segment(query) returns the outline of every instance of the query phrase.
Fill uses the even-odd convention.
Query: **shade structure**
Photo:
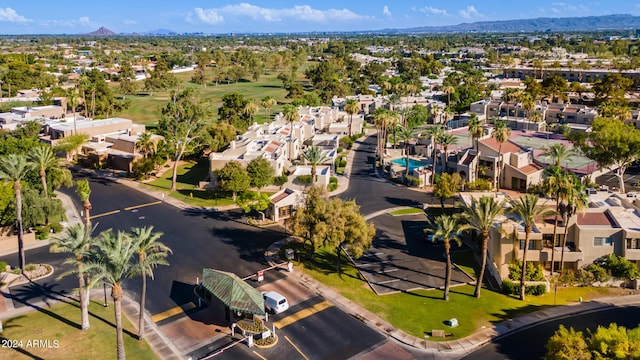
[[[265,316],[264,300],[261,293],[246,282],[233,273],[208,268],[204,268],[202,278],[202,287],[221,301],[232,310],[235,311]]]

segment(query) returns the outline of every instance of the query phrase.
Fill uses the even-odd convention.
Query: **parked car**
[[[263,297],[265,302],[265,309],[270,312],[274,314],[278,314],[283,312],[287,310],[289,306],[287,299],[282,295],[277,292],[273,291],[268,291],[266,292],[262,292]]]

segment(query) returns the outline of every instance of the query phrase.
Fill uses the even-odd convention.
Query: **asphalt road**
[[[529,360],[539,360],[546,354],[545,344],[561,324],[568,328],[572,327],[576,330],[584,332],[588,329],[595,330],[598,325],[608,326],[612,321],[628,329],[640,326],[640,305],[611,308],[596,312],[579,314],[538,325],[525,330],[502,337],[463,358],[465,360],[502,360],[506,359]]]
[[[363,140],[355,152],[352,165],[349,187],[346,191],[339,195],[343,199],[355,199],[357,204],[361,206],[361,214],[366,215],[381,210],[393,207],[402,206],[406,206],[421,207],[424,202],[426,202],[427,196],[423,193],[409,190],[404,186],[393,184],[377,177],[374,170],[375,158],[376,136],[369,136]]]

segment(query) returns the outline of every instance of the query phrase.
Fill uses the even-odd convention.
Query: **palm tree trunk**
[[[451,269],[450,248],[450,243],[446,240],[444,246],[445,250],[445,254],[447,263],[446,265],[445,282],[445,286],[443,298],[446,301],[450,300],[449,299],[449,292],[451,276]]]
[[[85,217],[85,221],[87,229],[89,229],[91,224],[90,217],[90,212],[92,208],[90,201],[87,199],[84,203]]]
[[[557,234],[557,228],[558,222],[557,215],[558,214],[554,215],[554,221],[553,236],[552,241],[551,262],[551,276],[555,275],[554,274],[555,266],[554,262],[555,260],[555,245]],[[558,210],[559,206],[559,199],[560,198],[556,197],[556,211]]]
[[[316,180],[316,166],[314,165],[312,165],[311,170],[312,182],[312,186],[315,186]]]
[[[16,223],[18,234],[19,265],[21,272],[23,272],[26,260],[25,259],[24,243],[23,238],[22,215],[21,185],[19,181],[14,183],[14,190],[16,202]]]
[[[564,270],[564,256],[566,244],[566,240],[568,231],[568,218],[566,222],[564,225],[565,226],[563,236],[562,246],[561,253],[560,268],[560,272],[561,274]]]
[[[482,234],[481,259],[481,265],[478,276],[475,290],[474,295],[476,298],[480,298],[480,293],[487,262],[488,241],[489,237],[489,231],[483,231]]]
[[[39,173],[41,180],[41,181],[43,188],[45,198],[48,198],[48,191],[46,179],[46,174],[45,169],[40,169]]]
[[[146,286],[147,288],[146,279],[146,274],[143,269],[141,276],[142,276],[142,288],[140,298],[139,316],[138,323],[138,340],[142,340],[144,337],[144,314],[146,295]]]
[[[433,146],[433,150],[432,159],[433,157],[432,166],[432,184],[430,185],[434,186],[435,184],[436,166],[436,145],[435,140]]]
[[[81,309],[81,330],[88,330],[90,327],[89,321],[88,306],[88,292],[86,287],[84,275],[82,262],[79,262],[77,266],[78,274],[79,294],[79,298]]]
[[[120,284],[113,284],[112,289],[112,293],[111,295],[114,301],[114,312],[116,325],[117,341],[117,360],[123,360],[126,358],[124,345],[123,334],[123,329],[121,315],[122,317],[122,307],[121,300],[123,295],[122,293],[122,289]]]
[[[499,192],[500,182],[501,173],[502,155],[501,151],[502,143],[500,143],[499,146],[499,150],[497,167],[496,171],[497,175],[496,184],[496,191],[495,189],[496,194]]]
[[[409,174],[409,149],[407,145],[405,145],[405,157],[406,163],[405,161],[406,167],[405,177],[405,181],[406,183],[406,178]]]
[[[523,254],[522,267],[521,277],[520,290],[520,300],[525,300],[525,291],[526,287],[525,283],[526,277],[526,260],[527,252],[529,244],[529,237],[530,231],[529,229],[525,229],[525,241]]]

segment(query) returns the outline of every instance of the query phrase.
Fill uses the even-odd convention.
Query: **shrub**
[[[338,147],[337,152],[339,154],[343,152],[344,150],[342,147]]]
[[[640,273],[637,268],[635,264],[631,262],[623,256],[617,256],[614,254],[606,255],[601,263],[603,268],[609,270],[611,276],[618,278],[631,280],[640,277]]]
[[[6,271],[8,264],[4,261],[0,261],[0,272],[2,272]]]
[[[53,223],[49,225],[50,229],[53,230],[54,233],[59,233],[63,230],[63,226],[59,223]]]
[[[312,176],[310,175],[301,175],[296,178],[296,181],[304,185],[310,185],[312,182]]]
[[[409,186],[419,186],[420,182],[419,183],[419,178],[414,176],[408,175],[406,175],[405,178],[406,184]]]
[[[355,141],[355,140],[348,136],[344,136],[339,140],[340,146],[346,149],[351,149],[352,146]]]
[[[576,276],[574,271],[572,270],[564,270],[558,277],[557,281],[561,284],[569,284],[567,285],[574,284],[576,281]]]
[[[338,178],[334,177],[330,177],[329,183],[332,184],[337,184],[338,182]]]
[[[36,270],[37,266],[36,264],[27,264],[25,267],[25,271],[31,271]]]
[[[492,182],[486,179],[477,179],[477,180],[465,184],[465,188],[469,191],[490,191],[492,188]]]
[[[336,166],[341,167],[346,167],[347,163],[347,160],[343,157],[342,157],[338,159],[338,165]]]
[[[288,176],[286,175],[280,175],[282,176],[277,176],[273,178],[273,184],[277,186],[281,186],[287,183],[288,181]]]
[[[48,225],[43,225],[39,226],[36,226],[35,229],[36,235],[36,239],[41,240],[46,240],[49,236],[50,229]]]
[[[516,295],[520,294],[520,286],[519,282],[515,282],[508,280],[504,280],[502,283],[502,287],[501,289],[504,294],[511,295]],[[535,285],[525,285],[525,294],[528,295],[540,296],[546,293],[546,284],[537,284]]]
[[[526,281],[545,281],[544,271],[541,265],[536,266],[531,262],[527,263]],[[522,272],[522,261],[518,261],[515,263],[509,265],[509,279],[516,281],[520,280]]]
[[[597,264],[593,263],[585,267],[584,270],[592,275],[592,276],[595,281],[604,282],[608,280],[609,280],[610,276],[609,272],[603,267]]]
[[[333,191],[337,189],[338,185],[337,183],[329,183],[327,187],[327,188],[329,192]]]

